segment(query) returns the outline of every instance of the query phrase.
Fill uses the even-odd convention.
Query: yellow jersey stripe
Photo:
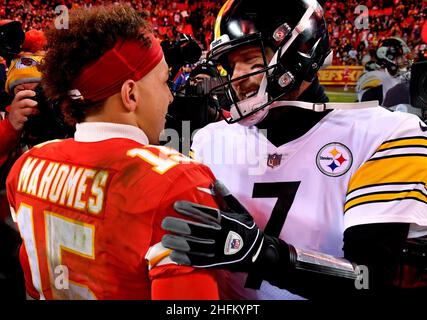
[[[384,150],[402,147],[427,147],[427,138],[425,137],[412,137],[410,138],[403,138],[384,142],[376,152]]]
[[[396,149],[414,148],[423,148],[427,149],[427,143],[425,144],[418,144],[408,145],[398,146],[382,147],[382,148],[377,150],[377,154],[379,152]],[[406,150],[402,150],[403,153]],[[427,150],[426,153],[427,155]]]
[[[368,186],[380,183],[382,184],[393,183],[413,183],[413,181],[423,181],[427,185],[427,155],[401,155],[397,156],[388,156],[367,161],[353,176],[349,182],[348,193],[350,193],[357,189],[364,188]]]
[[[150,269],[157,265],[161,260],[168,256],[173,251],[169,249],[168,249],[166,250],[155,257],[151,259],[148,261],[149,267]]]
[[[382,80],[378,79],[370,79],[363,83],[362,82],[361,89],[363,90],[379,86],[382,84]]]
[[[408,157],[406,158],[413,157],[427,157],[427,153],[405,153],[407,154],[401,153],[403,154],[394,154],[383,156],[374,157],[368,160],[367,162],[371,162],[381,160],[393,158],[397,158]],[[427,166],[427,161],[426,164]]]
[[[347,201],[344,207],[344,213],[353,208],[360,205],[372,203],[385,202],[410,199],[419,201],[427,204],[427,196],[419,190],[405,190],[398,192],[377,192],[369,194],[365,194],[354,198],[349,201]]]
[[[223,5],[218,14],[214,27],[214,38],[215,40],[219,38],[221,36],[220,27],[222,19],[224,12],[226,12],[234,1],[235,0],[227,0],[225,4]]]
[[[389,186],[404,185],[420,185],[418,184],[425,185],[426,183],[427,182],[416,181],[412,181],[410,182],[395,182],[383,183],[379,183],[367,185],[351,190],[352,191],[347,192],[346,197],[350,195],[352,193],[359,190],[364,189],[368,189],[374,187],[386,186],[391,185]]]

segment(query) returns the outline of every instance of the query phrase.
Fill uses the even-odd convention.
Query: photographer
[[[186,155],[191,155],[190,146],[192,142],[192,133],[204,127],[210,123],[218,121],[222,119],[221,113],[214,107],[217,104],[223,106],[227,105],[219,94],[218,97],[218,102],[212,101],[209,96],[211,89],[217,86],[221,83],[221,79],[216,78],[217,72],[217,66],[212,63],[205,60],[201,60],[190,73],[187,80],[174,94],[174,101],[169,107],[166,128],[173,131],[165,131],[167,137],[172,138],[167,140],[168,146],[174,148],[182,153]],[[179,141],[179,145],[175,143],[174,138],[178,133]],[[228,110],[222,110],[223,115],[227,114]]]
[[[4,163],[10,153],[18,143],[25,124],[29,116],[34,115],[39,113],[37,106],[38,102],[30,98],[36,97],[36,92],[34,91],[41,81],[41,75],[37,68],[37,66],[43,57],[37,56],[26,54],[12,61],[8,74],[6,84],[6,92],[14,97],[10,106],[6,108],[7,116],[0,124],[0,133],[3,138],[0,148],[0,166]]]
[[[191,133],[203,127],[212,122],[220,120],[220,115],[213,106],[212,101],[209,101],[208,92],[220,83],[216,77],[217,71],[217,66],[203,59],[200,60],[202,53],[201,48],[195,40],[189,36],[182,34],[179,39],[173,42],[166,40],[161,43],[165,58],[169,66],[169,83],[174,96],[174,102],[169,106],[167,116],[166,129],[161,140],[162,144],[173,148],[188,156],[190,150],[191,138]],[[191,70],[192,65],[196,66]]]
[[[5,181],[10,169],[17,157],[21,155],[24,150],[22,143],[27,141],[22,139],[24,128],[28,122],[28,118],[39,113],[35,90],[38,87],[41,80],[41,73],[38,71],[37,66],[43,57],[26,53],[12,60],[7,76],[5,88],[6,93],[12,96],[12,102],[6,109],[6,117],[0,123],[0,133],[2,140],[0,146],[0,188],[1,192],[0,199],[0,272],[2,279],[0,282],[0,297],[17,298],[24,298],[24,289],[22,273],[17,256],[20,243],[20,239],[19,235],[13,227],[10,216],[9,207],[5,194]]]
[[[7,67],[11,64],[12,59],[20,52],[25,39],[25,34],[20,23],[16,21],[6,20],[0,20],[0,55],[2,62],[2,80],[1,82],[2,86],[0,90],[2,107],[6,101],[10,101],[8,96],[4,91],[4,84]],[[10,119],[4,119],[4,113],[1,114],[0,121],[0,135],[2,138],[2,142],[0,148],[0,166],[4,163],[8,154],[16,145],[19,139],[19,132],[22,128],[20,130],[18,123],[21,118],[20,113],[14,111],[19,111],[15,107],[16,104],[12,103],[13,108],[11,108],[12,112]]]

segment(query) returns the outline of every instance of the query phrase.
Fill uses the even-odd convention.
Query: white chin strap
[[[255,125],[264,119],[268,113],[268,111],[274,108],[281,107],[296,107],[317,112],[323,112],[329,110],[341,110],[358,109],[375,108],[379,107],[379,101],[375,100],[373,101],[360,102],[352,103],[315,103],[299,101],[278,101],[274,102],[250,116],[238,121],[239,124],[245,126],[251,126]],[[233,119],[235,119],[233,113],[233,109],[231,109],[230,112]]]
[[[372,101],[359,102],[351,103],[315,103],[299,101],[278,101],[274,102],[268,106],[268,110],[278,107],[298,107],[303,109],[310,110],[316,112],[323,112],[329,110],[340,110],[359,109],[374,108],[379,107],[379,101],[374,100]]]

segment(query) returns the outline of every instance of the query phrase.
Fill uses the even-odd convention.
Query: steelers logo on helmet
[[[222,94],[227,98],[226,107],[230,108],[231,118],[225,120],[230,123],[238,122],[245,125],[252,125],[257,123],[265,116],[269,106],[276,101],[282,100],[290,93],[298,89],[304,81],[312,82],[324,62],[331,54],[326,24],[323,15],[323,9],[316,0],[294,0],[287,3],[287,10],[277,10],[277,0],[264,0],[264,5],[260,8],[258,0],[228,0],[218,14],[214,29],[214,38],[207,56],[209,60],[221,64],[228,74],[221,85],[211,90],[210,94],[214,101],[216,95]],[[256,68],[245,74],[233,75],[233,69],[228,62],[230,54],[247,47],[259,47],[264,65]],[[236,83],[258,75],[262,75],[262,80],[257,93],[248,94],[244,97],[235,93]]]
[[[316,157],[316,164],[319,170],[324,174],[331,177],[338,177],[344,175],[351,167],[353,161],[353,157],[351,152],[349,148],[343,144],[336,142],[329,143],[321,148]]]

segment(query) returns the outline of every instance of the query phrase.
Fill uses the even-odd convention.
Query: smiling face
[[[236,79],[247,74],[252,73],[265,68],[263,56],[260,48],[256,46],[245,46],[237,49],[228,55],[228,64],[231,71],[231,80]],[[256,94],[265,73],[260,73],[243,79],[242,79],[232,83],[232,86],[239,100],[244,100]],[[266,54],[267,62],[269,62],[273,56],[273,51],[267,47]]]
[[[231,80],[236,79],[240,77],[260,70],[266,68],[260,47],[256,46],[247,46],[236,49],[227,56],[228,71],[231,73]],[[256,95],[259,88],[265,72],[260,73],[249,77],[245,77],[232,83],[232,87],[239,101],[245,100]],[[300,95],[307,89],[311,82],[303,81],[299,87],[291,91],[282,97],[281,100],[286,100],[290,101],[297,100]],[[264,49],[267,62],[268,64],[275,54],[271,48],[268,47]]]

